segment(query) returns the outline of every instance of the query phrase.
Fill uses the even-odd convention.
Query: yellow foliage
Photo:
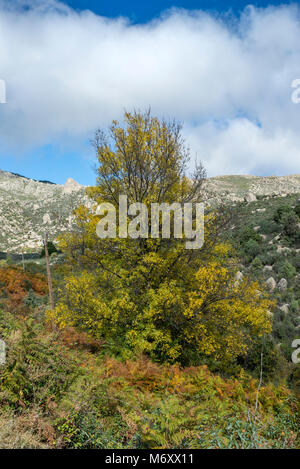
[[[75,326],[92,333],[95,337],[106,341],[119,353],[128,358],[133,354],[146,353],[156,359],[190,363],[201,356],[212,356],[226,361],[246,352],[252,338],[268,333],[272,328],[267,312],[273,306],[265,294],[258,294],[259,285],[244,278],[243,282],[236,282],[234,263],[230,256],[232,249],[229,243],[221,241],[219,232],[222,226],[222,214],[211,211],[205,215],[205,244],[202,250],[187,250],[183,239],[105,239],[97,238],[96,227],[100,217],[94,211],[81,206],[76,212],[77,232],[61,236],[60,247],[67,255],[65,285],[60,294],[60,301],[51,318],[62,327]],[[147,114],[125,113],[125,127],[114,121],[109,131],[110,139],[102,133],[97,135],[96,147],[99,164],[97,186],[88,189],[87,193],[95,204],[104,201],[118,204],[119,194],[127,194],[129,204],[138,201],[148,205],[152,202],[183,202],[187,200],[200,200],[203,172],[200,168],[193,181],[187,178],[185,172],[187,153],[180,135],[178,126],[161,122]]]

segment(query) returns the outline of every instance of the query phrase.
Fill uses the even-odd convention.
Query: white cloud
[[[97,126],[107,125],[113,118],[120,118],[124,109],[151,107],[154,113],[183,120],[185,134],[193,152],[205,163],[210,175],[226,173],[283,174],[299,172],[300,150],[300,107],[291,102],[291,81],[300,77],[300,29],[299,10],[296,6],[272,7],[265,9],[247,8],[239,20],[229,22],[202,12],[189,13],[183,10],[174,10],[147,25],[132,25],[125,19],[108,19],[89,12],[77,12],[54,0],[28,2],[19,0],[11,6],[11,2],[0,1],[0,78],[5,79],[7,87],[7,104],[0,106],[0,139],[3,145],[10,145],[31,147],[48,143],[84,139]],[[33,7],[24,11],[24,5],[29,3]]]

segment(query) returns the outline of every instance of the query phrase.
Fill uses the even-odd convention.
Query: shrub
[[[251,267],[254,273],[254,274],[258,274],[262,272],[263,265],[261,260],[259,256],[258,256],[254,258],[251,264]]]
[[[246,244],[248,241],[253,240],[259,243],[261,242],[261,238],[259,234],[250,226],[245,226],[239,234],[239,237],[240,243],[242,246]]]
[[[292,312],[296,313],[299,312],[299,304],[297,300],[293,299],[291,302],[290,307]]]
[[[283,224],[283,232],[287,237],[292,238],[296,236],[299,231],[298,224],[299,223],[299,219],[297,216],[293,215],[290,215],[286,217]]]
[[[245,243],[244,247],[244,251],[249,258],[250,260],[255,258],[260,252],[260,247],[259,243],[255,240],[254,239],[250,239]]]
[[[287,260],[285,260],[285,261],[278,265],[277,268],[278,273],[280,277],[285,277],[283,278],[289,279],[293,278],[296,274],[296,270],[294,266]]]
[[[43,299],[41,296],[35,295],[34,291],[31,289],[30,289],[27,296],[24,301],[24,304],[29,307],[32,308],[34,308],[41,305],[43,303]]]
[[[277,208],[273,216],[273,220],[277,223],[279,224],[283,224],[287,218],[289,216],[294,214],[292,207],[288,205],[281,205],[281,206]]]

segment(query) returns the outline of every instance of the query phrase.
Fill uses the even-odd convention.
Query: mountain
[[[48,181],[39,181],[16,174],[0,170],[0,221],[1,225],[0,240],[0,252],[33,252],[41,249],[43,234],[47,231],[51,240],[55,239],[58,234],[70,230],[73,224],[72,211],[81,204],[90,204],[85,194],[85,188],[69,177],[64,185],[54,184]],[[283,197],[289,194],[300,193],[300,174],[282,177],[228,176],[220,176],[207,179],[204,184],[204,201],[210,205],[222,201],[233,202],[233,203],[245,200],[251,202],[262,196],[270,197],[275,196]]]
[[[300,174],[296,175],[284,176],[278,177],[276,176],[262,177],[246,175],[219,176],[207,179],[204,184],[205,198],[208,203],[214,203],[223,201],[240,202],[246,200],[247,202],[251,202],[262,196],[279,196],[284,197],[289,194],[300,193]]]
[[[64,185],[55,184],[45,181],[38,181],[8,172],[0,171],[0,222],[1,226],[0,239],[0,251],[7,252],[37,251],[41,248],[43,236],[46,230],[49,235],[49,239],[53,239],[60,233],[69,230],[72,226],[73,221],[72,212],[78,205],[89,203],[84,193],[86,188],[69,178]]]

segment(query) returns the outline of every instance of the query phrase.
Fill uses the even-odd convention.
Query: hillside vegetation
[[[1,311],[0,316],[0,335],[6,339],[9,352],[7,365],[0,375],[0,448],[125,448],[298,448],[299,444],[297,402],[291,391],[283,384],[275,386],[267,382],[261,387],[257,398],[258,381],[242,370],[230,379],[211,373],[206,365],[182,368],[177,365],[159,365],[142,356],[134,360],[120,360],[107,355],[104,345],[71,328],[66,329],[62,332],[53,332],[35,315],[16,318],[14,314]]]
[[[202,249],[186,249],[186,238],[175,238],[173,228],[169,238],[144,238],[98,237],[95,229],[102,218],[94,208],[102,202],[118,202],[120,194],[127,193],[129,203],[143,202],[147,208],[153,202],[164,203],[192,201],[201,202],[208,195],[204,168],[199,164],[191,178],[186,176],[189,156],[178,124],[158,120],[147,113],[125,113],[123,127],[115,120],[107,132],[97,132],[94,143],[98,160],[97,183],[86,191],[87,201],[73,212],[72,226],[60,233],[54,244],[49,244],[56,307],[49,308],[44,250],[36,261],[16,262],[11,256],[0,261],[0,337],[6,342],[7,360],[0,368],[0,448],[148,448],[299,448],[300,377],[299,364],[292,362],[292,341],[299,337],[299,284],[300,214],[299,193],[295,188],[288,194],[254,192],[252,179],[245,184],[241,178],[233,177],[231,182],[239,193],[220,205],[216,189],[214,201],[207,203],[205,219],[205,242]]]

